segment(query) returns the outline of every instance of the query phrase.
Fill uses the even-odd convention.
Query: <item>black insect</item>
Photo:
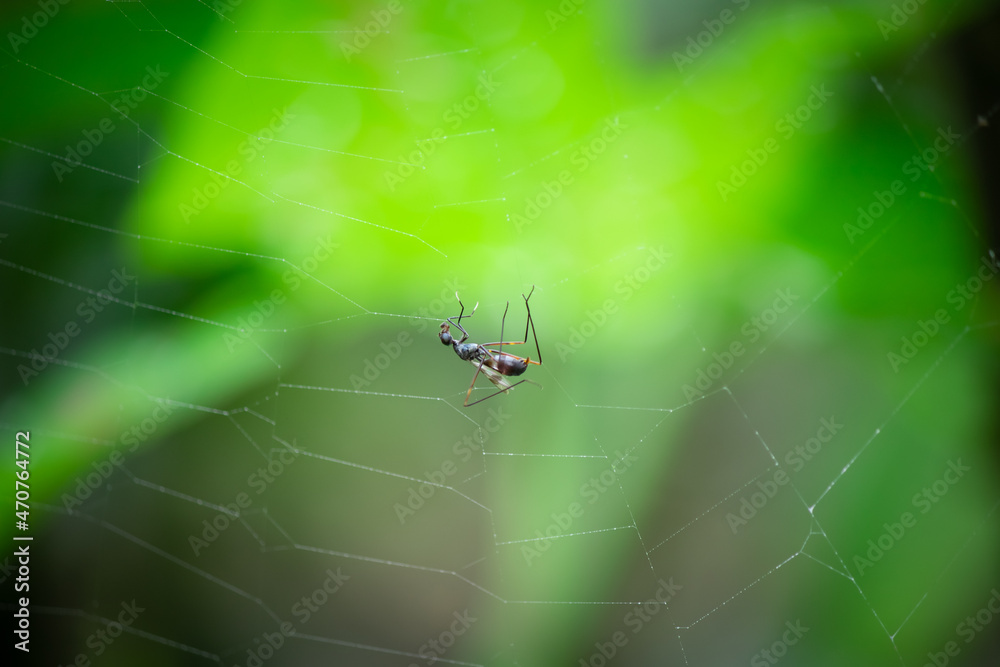
[[[507,391],[528,380],[524,379],[512,384],[506,378],[519,376],[525,372],[530,364],[541,365],[542,361],[528,302],[534,290],[534,286],[527,296],[523,296],[527,312],[526,330],[523,341],[503,342],[503,329],[509,303],[505,309],[501,325],[500,342],[484,343],[466,343],[469,335],[460,323],[460,319],[472,317],[478,307],[478,302],[469,315],[464,315],[464,306],[456,293],[461,308],[459,316],[449,318],[441,324],[439,336],[443,344],[452,346],[459,358],[475,365],[477,370],[472,379],[463,405],[467,407]],[[526,344],[529,326],[536,346],[537,360],[502,352],[503,345]],[[480,373],[482,373],[500,390],[479,400],[469,403],[471,392]],[[461,339],[456,340],[450,332],[450,324],[454,324],[462,333]]]

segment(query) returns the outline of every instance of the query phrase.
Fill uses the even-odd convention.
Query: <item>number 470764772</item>
[[[22,530],[26,530],[29,511],[29,486],[27,482],[30,475],[28,470],[30,433],[26,432],[18,432],[16,436],[15,465],[22,469],[16,472],[17,479],[15,484],[16,492],[16,510],[15,514],[23,526]]]

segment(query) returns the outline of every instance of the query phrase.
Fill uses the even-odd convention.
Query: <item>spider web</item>
[[[950,125],[923,111],[927,55],[959,13],[923,9],[901,27],[914,55],[899,72],[877,72],[878,42],[848,39],[855,18],[735,4],[735,21],[680,70],[624,74],[617,49],[634,34],[602,29],[611,6],[573,2],[551,7],[412,3],[270,9],[260,3],[139,1],[90,7],[30,5],[12,14],[3,70],[10,102],[4,143],[0,264],[5,279],[3,428],[32,432],[32,661],[191,664],[738,664],[905,664],[988,664],[1000,624],[991,624],[998,528],[995,462],[984,449],[990,426],[989,360],[996,347],[995,287],[987,283],[958,305],[950,290],[994,266],[964,184],[965,153],[995,121],[998,102]],[[536,381],[466,410],[462,405],[473,371],[434,339],[441,320],[479,302],[466,326],[473,342],[522,341],[523,294],[535,286],[531,307],[544,361],[525,376]],[[837,41],[747,127],[724,124],[762,96],[737,60],[767,51],[761,41],[791,20]],[[774,123],[827,81],[834,94],[718,205],[717,183],[761,145]],[[874,110],[875,122],[857,131],[890,137],[879,151],[848,157],[833,144],[853,132],[850,105]],[[720,158],[678,130],[703,112],[716,117]],[[958,136],[911,182],[903,164],[952,132]],[[767,195],[802,169],[814,200]],[[747,218],[765,208],[795,232],[782,238],[773,222]],[[39,10],[48,18],[29,35],[21,21]],[[531,338],[510,352],[536,357]],[[692,195],[693,174],[712,184]],[[564,119],[538,127],[554,108]],[[861,228],[858,206],[875,219]]]

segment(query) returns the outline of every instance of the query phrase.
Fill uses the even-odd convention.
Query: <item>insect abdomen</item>
[[[525,372],[528,364],[524,361],[516,357],[505,354],[500,354],[495,359],[492,365],[494,369],[503,375],[508,376],[517,376]]]

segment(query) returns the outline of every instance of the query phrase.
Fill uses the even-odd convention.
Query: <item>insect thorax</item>
[[[469,360],[478,359],[481,354],[479,349],[479,345],[472,343],[455,343],[453,347],[457,355],[463,360]]]

